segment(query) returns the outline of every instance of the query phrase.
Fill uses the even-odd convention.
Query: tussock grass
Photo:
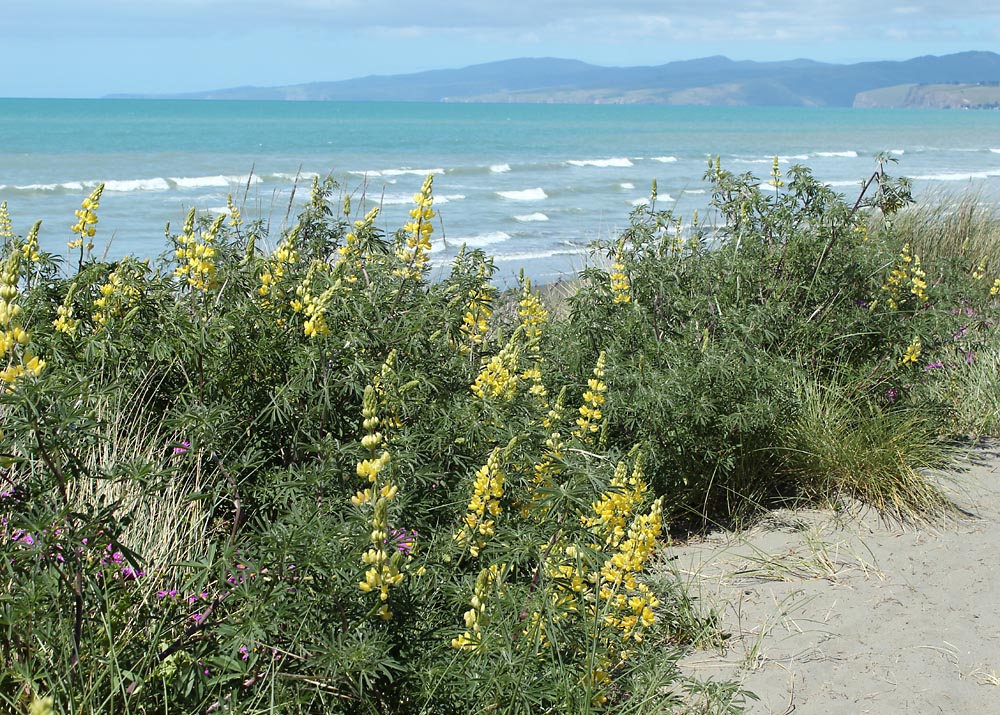
[[[934,423],[914,409],[892,409],[855,397],[848,389],[836,383],[823,384],[805,378],[798,386],[799,412],[785,427],[783,456],[786,470],[795,480],[800,498],[812,503],[834,504],[844,497],[853,498],[885,515],[906,521],[917,521],[941,516],[951,511],[950,501],[921,471],[945,467],[950,462],[951,450],[937,436]]]
[[[894,217],[892,228],[893,234],[900,242],[909,242],[914,252],[928,259],[964,258],[976,265],[985,260],[987,268],[1000,269],[1000,212],[994,204],[986,202],[976,194],[958,196],[944,194],[933,197],[922,205],[907,208]]]
[[[89,450],[80,455],[82,466],[93,478],[80,481],[72,496],[74,505],[82,509],[88,504],[118,504],[121,512],[129,515],[129,521],[118,538],[143,557],[143,568],[149,574],[165,574],[175,564],[196,559],[205,550],[209,537],[212,505],[201,499],[202,487],[212,483],[218,478],[212,465],[191,450],[184,435],[171,428],[149,403],[154,386],[148,378],[133,393],[113,392],[100,395],[93,411],[99,431]]]

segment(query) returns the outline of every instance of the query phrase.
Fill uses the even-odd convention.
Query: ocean
[[[627,223],[630,210],[647,199],[652,181],[658,180],[659,202],[687,223],[696,211],[710,219],[708,186],[702,179],[710,155],[720,155],[723,167],[738,173],[752,172],[766,182],[775,154],[784,169],[799,163],[853,201],[862,180],[873,172],[876,152],[890,152],[900,162],[889,171],[912,178],[917,199],[926,203],[973,192],[985,201],[1000,202],[1000,114],[987,111],[673,107],[663,106],[115,100],[4,100],[0,100],[0,201],[6,200],[18,234],[42,218],[41,244],[48,250],[65,254],[75,210],[98,182],[105,182],[96,242],[98,255],[156,257],[166,250],[165,223],[179,229],[190,207],[209,213],[224,211],[228,193],[242,206],[245,220],[260,216],[269,224],[273,243],[307,197],[312,176],[332,176],[359,215],[380,203],[379,224],[389,235],[406,221],[413,196],[428,173],[435,174],[435,270],[444,270],[462,243],[494,255],[500,283],[510,284],[522,268],[537,284],[571,276],[586,265],[590,242],[614,237]]]

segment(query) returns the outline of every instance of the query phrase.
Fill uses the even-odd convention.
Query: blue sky
[[[388,0],[5,0],[1,16],[7,70],[0,80],[0,97],[92,97],[121,92],[171,93],[246,85],[268,86],[455,67],[514,57],[566,57],[604,65],[648,65],[720,54],[736,59],[777,60],[802,57],[831,62],[852,62],[1000,48],[1000,4],[993,0],[864,0],[793,2],[789,0],[700,1],[636,0],[503,0],[403,2]]]

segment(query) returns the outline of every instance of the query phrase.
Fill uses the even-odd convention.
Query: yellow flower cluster
[[[544,559],[543,570],[550,580],[548,619],[554,622],[570,619],[597,625],[590,637],[600,646],[594,656],[602,671],[607,671],[628,658],[627,641],[641,642],[645,630],[656,621],[655,610],[659,602],[652,590],[638,579],[655,552],[657,540],[662,535],[662,502],[658,498],[644,515],[637,513],[648,489],[638,457],[630,476],[625,462],[618,465],[611,483],[601,499],[592,505],[593,515],[581,517],[581,522],[597,541],[586,548],[586,554],[603,554],[603,562],[595,570],[584,557],[584,550],[575,544],[555,540]],[[534,612],[522,633],[533,645],[544,646],[548,643],[540,612]]]
[[[75,335],[79,321],[74,318],[73,298],[77,287],[76,281],[71,285],[64,300],[57,308],[57,317],[52,324],[56,331],[69,335]]]
[[[270,256],[259,277],[261,285],[257,288],[257,293],[263,300],[265,306],[276,306],[277,302],[285,296],[279,285],[286,274],[287,267],[298,262],[299,256],[296,247],[300,226],[297,225],[281,240]]]
[[[300,312],[304,315],[303,330],[306,337],[315,338],[329,334],[330,330],[325,316],[327,304],[342,284],[339,278],[317,295],[312,292],[311,283],[316,273],[327,273],[329,269],[325,263],[317,259],[313,261],[303,281],[296,289],[297,298],[291,301],[291,307],[296,312]]]
[[[97,211],[99,207],[99,202],[105,186],[102,182],[92,192],[81,204],[81,209],[74,211],[78,221],[70,229],[78,237],[68,243],[69,249],[84,248],[90,252],[93,248],[92,238],[96,235],[96,226],[98,222]]]
[[[110,272],[105,283],[100,286],[99,291],[101,295],[93,301],[94,311],[92,315],[95,332],[105,326],[111,318],[121,318],[137,301],[143,292],[136,284],[141,284],[148,269],[148,263],[139,261],[133,257],[127,257],[120,262],[115,270]],[[70,315],[72,311],[71,304],[67,303]],[[59,310],[60,319],[64,311]],[[72,300],[68,294],[67,301]]]
[[[466,631],[451,641],[452,647],[459,650],[471,651],[477,649],[482,643],[482,629],[489,625],[490,620],[486,612],[489,594],[502,587],[502,581],[506,565],[502,563],[492,565],[481,570],[477,578],[470,604],[472,608],[463,614]]]
[[[227,194],[227,206],[230,216],[228,224],[233,227],[240,227],[243,223],[240,209],[236,206],[231,193]]]
[[[464,341],[459,348],[463,353],[469,351],[470,347],[475,347],[482,344],[489,329],[488,321],[492,314],[493,289],[485,282],[484,273],[484,266],[479,267],[480,283],[477,287],[470,289],[467,295],[466,310],[462,322],[461,331]]]
[[[708,159],[708,178],[714,182],[720,181],[723,177],[723,173],[721,167],[721,155],[716,155],[714,158],[710,155]]]
[[[531,292],[531,285],[530,280],[524,280],[522,287],[522,294],[519,303],[518,312],[521,328],[526,340],[530,343],[540,338],[542,330],[548,319],[548,314],[538,296]]]
[[[654,608],[660,604],[648,586],[638,582],[637,575],[644,570],[655,549],[657,540],[662,533],[662,497],[654,501],[648,514],[641,514],[635,517],[628,531],[626,539],[620,543],[615,553],[605,562],[600,571],[599,597],[608,605],[604,616],[605,622],[619,630],[623,640],[633,639],[637,641],[642,640],[642,629],[651,625],[655,620]]]
[[[405,266],[396,272],[405,278],[419,278],[428,264],[431,247],[430,238],[433,232],[433,220],[436,215],[433,209],[433,173],[426,177],[419,194],[414,195],[413,201],[416,205],[409,213],[411,220],[402,227],[406,235],[404,244],[397,249],[397,257]]]
[[[919,256],[911,255],[909,242],[903,246],[900,256],[899,262],[883,283],[882,290],[887,294],[886,303],[894,310],[899,309],[905,305],[910,294],[921,302],[925,302],[929,299],[926,291],[927,285],[924,272],[921,267]]]
[[[21,248],[22,258],[29,262],[37,262],[39,259],[39,249],[38,238],[41,222],[40,220],[34,224]]]
[[[922,344],[919,337],[914,337],[911,343],[907,348],[903,356],[900,360],[900,365],[916,364],[922,352]]]
[[[523,370],[519,378],[530,384],[528,393],[535,401],[540,413],[548,410],[548,391],[542,380],[542,368],[543,360],[541,355],[540,340],[544,326],[548,319],[548,313],[537,295],[531,292],[530,280],[524,279],[522,275],[522,293],[518,307],[520,322],[518,330],[525,339],[527,356],[533,363],[533,367]]]
[[[979,281],[983,280],[986,276],[987,272],[987,258],[984,257],[977,266],[977,267],[972,270],[971,276],[974,280]],[[992,284],[989,291],[990,297],[995,297],[1000,294],[1000,278],[996,278]]]
[[[186,219],[182,235],[177,237],[178,247],[175,251],[175,255],[181,262],[175,272],[176,277],[186,278],[188,285],[201,292],[206,292],[215,285],[216,264],[215,266],[216,249],[214,245],[219,231],[226,217],[223,213],[218,216],[207,231],[203,231],[200,237],[196,236],[194,231],[195,211],[192,207]]]
[[[600,500],[592,504],[593,516],[581,517],[582,523],[601,539],[605,548],[617,549],[626,533],[626,524],[636,508],[642,503],[648,488],[642,477],[641,460],[637,458],[631,475],[629,475],[626,462],[619,462],[608,490],[601,496]]]
[[[45,362],[25,349],[30,341],[30,335],[20,324],[22,309],[18,302],[18,285],[21,255],[20,251],[14,250],[10,254],[0,274],[0,361],[5,361],[6,365],[0,372],[0,380],[4,389],[13,389],[14,382],[26,375],[38,376],[45,367]]]
[[[625,267],[622,261],[622,253],[620,248],[612,265],[612,271],[610,275],[610,280],[614,303],[631,303],[631,299],[630,284],[629,279],[625,272]]]
[[[453,536],[454,540],[463,547],[467,546],[471,555],[476,558],[488,539],[495,534],[495,518],[503,512],[500,501],[504,495],[504,476],[500,468],[501,452],[500,448],[495,448],[485,464],[476,473],[473,488],[473,495],[469,503],[467,512],[463,519],[463,525]]]
[[[54,702],[53,696],[40,697],[35,694],[29,707],[28,715],[55,715]]]
[[[377,592],[382,603],[377,614],[385,620],[391,619],[392,613],[388,605],[389,589],[400,585],[405,577],[401,569],[404,559],[403,554],[391,546],[388,518],[389,503],[397,497],[399,487],[387,479],[379,478],[390,462],[389,452],[384,449],[379,457],[375,455],[384,445],[384,438],[379,429],[381,421],[377,413],[377,398],[373,386],[367,385],[363,397],[362,410],[364,435],[360,442],[368,453],[368,458],[358,461],[357,474],[368,481],[371,486],[359,491],[350,500],[355,507],[371,510],[370,546],[362,556],[362,563],[367,567],[364,580],[359,583],[359,589],[365,593]]]
[[[782,173],[779,166],[779,158],[776,154],[773,158],[772,166],[769,179],[768,184],[776,189],[783,187],[785,183],[782,178]]]
[[[483,367],[471,387],[472,392],[480,398],[507,401],[511,401],[516,394],[518,379],[519,349],[513,337],[498,354],[490,358]]]
[[[5,201],[0,202],[0,239],[14,239],[12,221],[8,209],[7,202]]]
[[[974,280],[979,281],[983,279],[986,274],[987,262],[987,258],[983,257],[977,266],[971,271],[971,276]]]
[[[357,274],[362,268],[362,260],[366,250],[363,242],[372,231],[380,210],[378,206],[369,211],[363,219],[354,222],[352,231],[345,236],[345,245],[337,249],[344,264],[344,278],[349,283],[355,283],[357,279]],[[345,197],[345,214],[349,213],[349,197]]]
[[[602,350],[593,371],[593,377],[588,380],[588,390],[583,394],[584,404],[579,407],[579,416],[576,421],[577,427],[572,434],[582,441],[589,442],[591,434],[597,432],[602,415],[601,407],[605,401],[604,395],[608,386],[603,382],[605,362],[605,354]]]

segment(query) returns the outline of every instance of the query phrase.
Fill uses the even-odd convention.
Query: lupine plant
[[[0,481],[0,544],[5,597],[0,603],[0,703],[17,713],[41,707],[62,712],[505,712],[627,710],[640,688],[678,681],[676,670],[650,644],[672,637],[656,615],[673,596],[644,582],[665,531],[660,500],[651,496],[638,452],[606,443],[602,410],[607,390],[603,355],[580,385],[556,385],[548,373],[549,315],[527,279],[512,300],[509,325],[494,315],[493,262],[480,251],[462,251],[441,281],[429,280],[434,194],[427,178],[406,226],[389,237],[377,225],[378,211],[352,218],[350,201],[335,199],[336,184],[317,180],[299,220],[273,239],[229,198],[227,212],[210,219],[190,210],[170,239],[173,249],[156,261],[93,259],[100,189],[85,200],[73,229],[76,270],[64,275],[56,258],[37,251],[37,229],[24,241],[3,222],[2,327],[4,355]],[[646,663],[663,661],[654,679]]]
[[[689,685],[674,663],[701,625],[670,580],[654,573],[670,531],[748,515],[787,496],[818,501],[854,498],[907,518],[942,511],[948,504],[915,468],[944,463],[941,437],[999,425],[997,416],[975,420],[960,409],[967,396],[990,394],[988,372],[996,363],[997,257],[983,246],[965,253],[905,233],[906,184],[887,177],[883,160],[856,202],[847,202],[798,166],[783,175],[777,163],[764,190],[755,176],[731,174],[715,159],[708,169],[716,213],[686,222],[657,206],[656,188],[622,234],[596,246],[606,263],[584,271],[568,309],[545,302],[527,278],[506,294],[493,287],[494,262],[480,250],[462,250],[449,267],[433,261],[433,179],[422,184],[407,224],[393,234],[381,225],[377,208],[362,214],[331,180],[315,180],[298,220],[274,236],[229,196],[225,215],[186,214],[168,237],[172,249],[156,260],[95,260],[100,188],[84,201],[71,229],[73,269],[38,247],[38,224],[22,239],[0,203],[0,581],[0,709],[17,713],[226,713],[671,712],[684,707]]]

